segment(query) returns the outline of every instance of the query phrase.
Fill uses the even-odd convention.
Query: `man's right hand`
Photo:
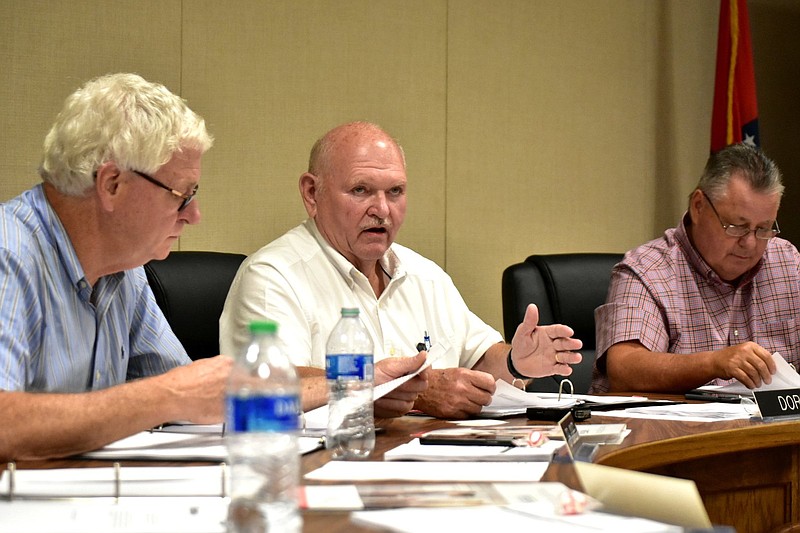
[[[381,418],[387,418],[401,416],[412,410],[419,394],[428,388],[428,374],[431,370],[427,369],[374,402],[374,416]],[[426,352],[421,352],[413,357],[389,357],[378,362],[375,366],[375,384],[379,385],[400,377],[410,374],[420,368],[426,362]]]
[[[759,387],[763,384],[771,384],[772,376],[777,369],[770,352],[754,342],[749,341],[714,352],[713,362],[717,376],[724,379],[736,379],[750,389]]]
[[[171,420],[186,420],[196,423],[216,423],[222,421],[224,416],[224,405],[225,389],[232,366],[233,359],[226,356],[217,356],[197,360],[187,365],[175,368],[159,377],[172,392],[172,396],[175,400],[175,404],[170,410],[175,416]]]
[[[452,419],[463,419],[479,413],[484,406],[489,404],[496,387],[495,378],[489,373],[462,368],[450,368],[446,369],[429,370],[428,390],[419,396],[414,406],[425,413],[439,418]]]

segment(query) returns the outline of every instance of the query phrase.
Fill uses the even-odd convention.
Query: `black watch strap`
[[[533,379],[532,377],[526,376],[520,373],[515,367],[513,363],[512,356],[512,349],[510,349],[507,356],[507,367],[510,374],[516,379],[526,380]]]

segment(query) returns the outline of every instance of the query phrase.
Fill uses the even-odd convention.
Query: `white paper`
[[[556,451],[564,446],[564,442],[550,440],[537,447],[517,446],[512,447],[496,446],[448,445],[437,444],[427,445],[422,443],[416,438],[411,441],[387,451],[384,455],[384,460],[389,461],[499,461],[503,462],[514,461],[543,461],[548,462]]]
[[[753,390],[758,391],[765,391],[787,389],[795,389],[800,388],[800,375],[783,357],[780,353],[776,352],[772,354],[772,358],[776,366],[776,372],[772,377],[772,382],[769,384],[765,384],[755,389],[749,389],[738,380],[734,380],[729,384],[721,386],[717,385],[709,385],[698,388],[701,390],[705,390],[730,394],[737,394],[749,397],[753,397]]]
[[[227,460],[227,453],[222,435],[205,434],[177,433],[158,431],[145,431],[112,443],[99,450],[82,454],[87,458],[107,460],[132,459],[165,460],[185,460],[212,461],[221,462]]]
[[[529,407],[561,408],[575,405],[577,400],[564,394],[560,400],[556,397],[545,398],[537,393],[531,393],[515,387],[503,380],[496,380],[496,389],[492,397],[491,403],[482,409],[482,414],[488,414],[511,409],[525,409]]]
[[[747,409],[754,409],[743,404],[729,404],[718,402],[711,402],[707,403],[666,405],[662,406],[652,406],[600,412],[599,415],[611,417],[690,421],[703,422],[714,422],[724,420],[749,419],[753,414]]]
[[[430,366],[440,358],[445,352],[445,348],[438,342],[428,351],[426,361],[420,368],[409,374],[394,379],[388,382],[375,386],[373,390],[373,401],[378,400],[414,377]],[[304,427],[308,429],[316,429],[327,428],[328,422],[328,406],[324,405],[304,413]]]
[[[515,482],[531,482],[540,480],[548,466],[546,462],[402,462],[386,461],[382,462],[364,461],[331,461],[323,466],[307,474],[305,478],[309,480],[344,481],[368,481],[389,480],[450,482],[454,481]]]
[[[579,515],[560,516],[546,510],[543,506],[535,504],[508,506],[482,506],[471,508],[411,508],[356,512],[351,515],[354,522],[404,533],[428,533],[434,529],[433,524],[445,526],[448,531],[480,532],[505,531],[519,532],[544,531],[551,533],[594,533],[601,531],[648,533],[681,533],[683,528],[658,523],[648,520],[591,512]]]
[[[306,485],[301,487],[303,498],[302,508],[318,510],[356,510],[365,508],[355,485]]]
[[[94,459],[109,460],[161,460],[178,461],[182,460],[223,462],[227,460],[227,451],[224,438],[220,435],[210,434],[174,433],[166,431],[145,431],[112,443],[98,450],[83,454],[82,457]],[[318,437],[301,437],[297,439],[300,455],[322,448],[322,440]]]
[[[111,499],[91,499],[56,501],[24,501],[0,502],[0,530],[19,533],[222,533],[226,531],[224,522],[227,514],[227,500],[222,498],[157,498],[144,497],[132,499],[115,501]]]

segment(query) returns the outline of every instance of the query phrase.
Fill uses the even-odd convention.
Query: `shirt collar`
[[[85,275],[74,248],[70,239],[60,219],[48,201],[44,192],[43,184],[39,184],[34,189],[32,206],[42,222],[42,227],[48,242],[56,247],[63,266],[72,284],[79,288],[81,287],[81,281],[85,279]]]
[[[42,222],[42,226],[46,238],[57,250],[64,269],[72,284],[87,301],[91,295],[93,289],[86,280],[85,273],[72,243],[59,217],[47,199],[43,185],[39,184],[33,190],[33,208]],[[96,284],[95,291],[107,280],[112,281],[111,288],[116,287],[124,276],[122,272],[100,278]]]

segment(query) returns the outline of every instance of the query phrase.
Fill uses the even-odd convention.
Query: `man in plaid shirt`
[[[630,251],[613,271],[606,304],[596,310],[597,349],[592,392],[617,391],[643,391],[682,392],[708,383],[723,384],[735,378],[751,389],[769,383],[776,368],[770,354],[777,351],[795,366],[800,358],[800,338],[796,324],[800,319],[800,254],[791,243],[778,237],[777,213],[784,188],[779,168],[758,149],[739,143],[711,155],[697,187],[690,196],[688,210],[678,227],[666,231],[664,236]]]

